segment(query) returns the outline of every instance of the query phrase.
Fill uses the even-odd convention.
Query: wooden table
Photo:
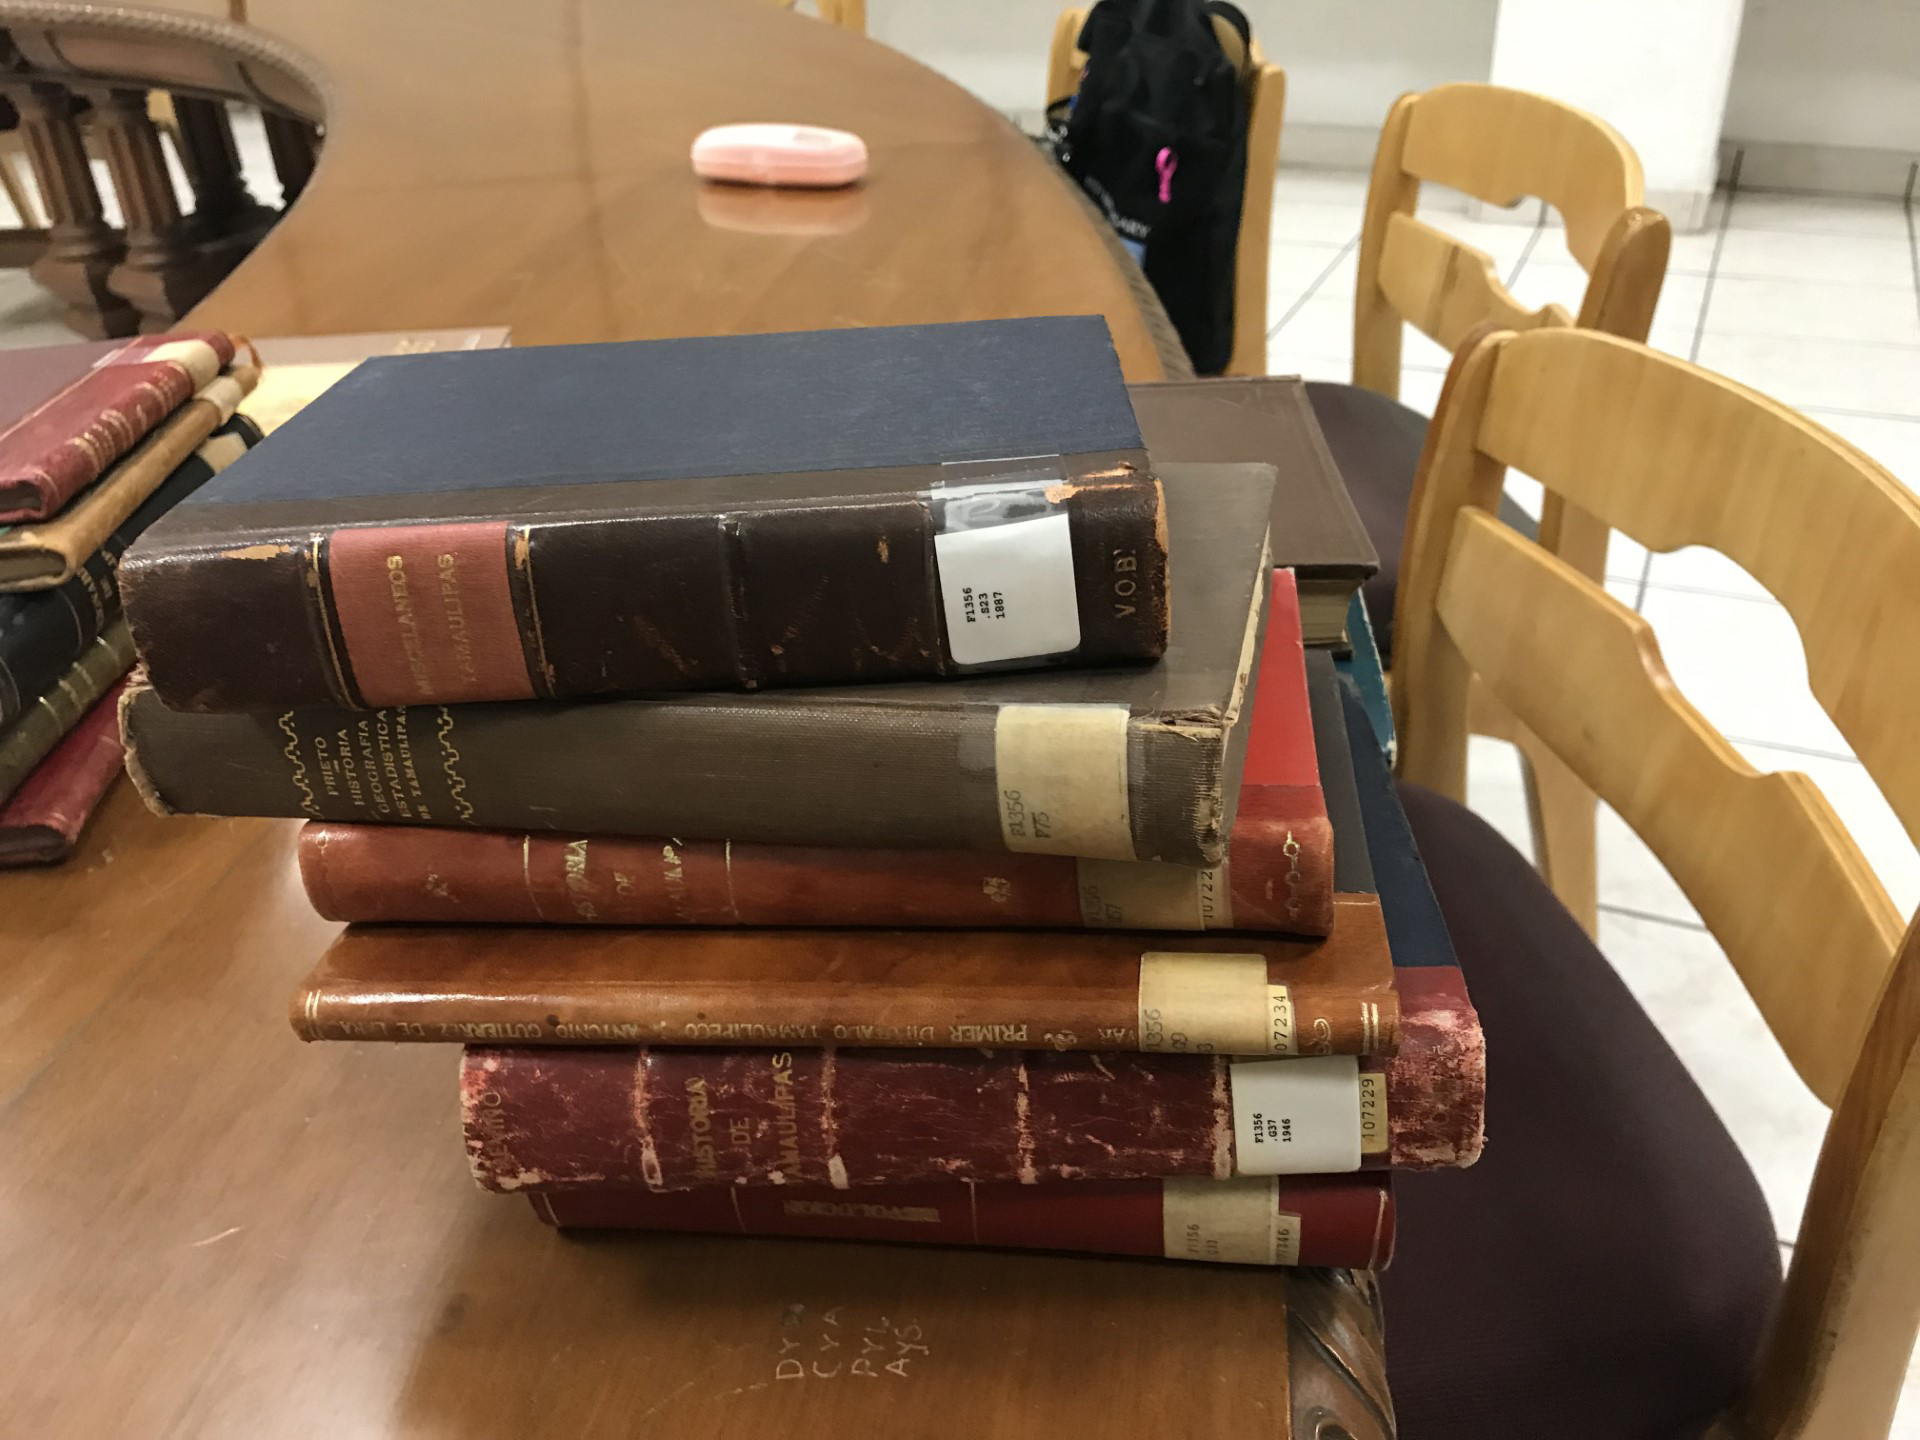
[[[451,1049],[297,1044],[283,1018],[287,996],[337,928],[315,917],[297,883],[287,822],[152,818],[123,784],[65,868],[0,875],[0,1431],[68,1437],[785,1435],[815,1432],[835,1407],[766,1386],[782,1324],[797,1305],[875,1315],[913,1295],[989,1317],[931,1340],[937,1362],[873,1433],[945,1437],[952,1408],[993,1386],[1009,1433],[1283,1433],[1286,1412],[1355,1414],[1354,1435],[1379,1435],[1356,1396],[1381,1390],[1364,1308],[1337,1282],[1292,1283],[1270,1272],[955,1252],[855,1263],[867,1248],[676,1238],[569,1243],[468,1181],[457,1130]],[[914,62],[855,36],[740,0],[327,0],[251,0],[249,17],[322,65],[327,134],[320,171],[293,212],[194,318],[261,335],[506,323],[524,343],[1081,311],[1106,314],[1131,377],[1158,375],[1161,363],[1126,274],[1073,195],[1004,121]],[[716,121],[779,117],[854,128],[873,146],[873,182],[859,195],[731,214],[704,207],[684,161],[691,134]],[[1288,1387],[1285,1356],[1271,1353],[1244,1379],[1221,1376],[1237,1337],[1285,1334],[1291,1294],[1295,1343],[1350,1355],[1358,1388]],[[694,1357],[660,1340],[675,1315],[707,1305],[766,1317],[731,1346]],[[1047,1337],[1093,1329],[1106,1338],[1115,1374],[1151,1373],[1152,1385],[1094,1383],[1047,1366]],[[1101,1303],[1067,1314],[1051,1297],[1071,1268]]]

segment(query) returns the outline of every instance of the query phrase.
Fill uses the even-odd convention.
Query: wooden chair
[[[1385,119],[1372,171],[1358,259],[1352,385],[1316,381],[1307,388],[1383,565],[1364,593],[1378,642],[1391,653],[1394,593],[1413,475],[1426,434],[1427,418],[1398,403],[1403,323],[1413,325],[1449,352],[1483,323],[1518,330],[1572,323],[1643,341],[1650,327],[1670,249],[1670,228],[1662,214],[1642,205],[1643,179],[1639,159],[1621,136],[1598,118],[1545,96],[1485,84],[1459,83],[1400,97]],[[1564,220],[1569,249],[1590,277],[1577,317],[1555,303],[1528,311],[1507,291],[1491,258],[1414,215],[1423,179],[1499,206],[1537,197],[1552,205]],[[1571,522],[1558,504],[1542,521],[1555,550],[1597,576],[1604,561],[1605,531]]]
[[[1285,101],[1285,70],[1266,61],[1256,39],[1242,68],[1246,72],[1249,109],[1246,176],[1236,247],[1233,344],[1225,375],[1265,375],[1271,211]],[[1087,56],[1076,47],[1089,7],[1064,10],[1057,19],[1050,48],[1045,99],[1048,107],[1075,93]],[[1240,38],[1225,21],[1216,21],[1214,26],[1229,54],[1237,54]]]
[[[1427,418],[1398,402],[1403,324],[1410,324],[1451,352],[1480,325],[1520,330],[1573,323],[1642,341],[1646,337],[1664,277],[1671,237],[1665,216],[1642,205],[1643,172],[1633,149],[1597,117],[1547,97],[1491,85],[1461,83],[1400,97],[1384,123],[1371,178],[1358,263],[1352,385],[1310,382],[1308,394],[1382,564],[1363,592],[1382,655],[1393,661],[1395,595],[1414,473],[1427,433]],[[1552,205],[1564,221],[1569,250],[1590,277],[1577,316],[1555,303],[1527,311],[1507,290],[1491,257],[1415,217],[1423,179],[1501,206],[1536,197]],[[1479,695],[1474,705],[1474,730],[1515,743],[1521,757],[1537,863],[1563,900],[1591,932],[1596,921],[1595,799],[1494,705]],[[1539,530],[1548,547],[1596,579],[1604,571],[1607,531],[1554,497],[1546,502]]]
[[[1862,1440],[1887,1434],[1920,1317],[1920,922],[1907,927],[1820,791],[1802,774],[1758,774],[1672,686],[1650,627],[1575,567],[1496,519],[1507,466],[1655,551],[1709,545],[1743,565],[1787,608],[1804,638],[1812,690],[1916,841],[1920,830],[1920,499],[1850,445],[1771,400],[1675,358],[1596,332],[1552,328],[1484,336],[1455,358],[1422,461],[1405,553],[1394,703],[1403,794],[1486,1029],[1491,1081],[1487,1158],[1459,1175],[1403,1177],[1396,1264],[1384,1275],[1389,1369],[1406,1435],[1456,1435],[1685,1436],[1717,1414],[1726,1440]],[[1604,960],[1513,849],[1464,808],[1470,684],[1481,684],[1624,817],[1664,862],[1724,950],[1798,1074],[1834,1111],[1783,1289],[1766,1204],[1724,1129]]]

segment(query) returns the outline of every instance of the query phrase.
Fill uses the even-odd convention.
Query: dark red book
[[[0,430],[0,523],[32,522],[52,516],[224,368],[235,357],[234,339],[220,332],[198,331],[136,338],[98,359],[91,367],[74,377],[67,346],[58,351],[50,371],[68,382]]]
[[[716,1185],[828,1184],[836,1187],[966,1180],[984,1183],[1319,1173],[1388,1167],[1441,1168],[1471,1164],[1480,1154],[1485,1062],[1477,1025],[1463,1028],[1453,996],[1402,996],[1400,1055],[1387,1062],[1340,1055],[1257,1060],[1220,1055],[1084,1051],[470,1047],[461,1072],[462,1117],[470,1163],[480,1185],[501,1192],[600,1183],[673,1190]],[[1259,1115],[1278,1118],[1285,1136],[1265,1135]]]
[[[603,1185],[529,1195],[537,1215],[556,1227],[717,1233],[1040,1249],[1232,1263],[1381,1269],[1390,1260],[1395,1232],[1391,1189],[1384,1176],[1356,1175],[1228,1180],[1148,1180],[1081,1183],[1070,1187],[938,1182],[920,1185],[867,1187],[854,1193],[815,1185],[661,1193]]]
[[[1326,935],[1333,920],[1333,840],[1315,752],[1294,576],[1275,572],[1239,803],[1225,863],[1213,869],[1023,853],[863,850],[539,833],[513,833],[311,822],[303,829],[298,856],[309,899],[325,918],[355,922],[733,926],[872,926],[1225,929]]]
[[[0,807],[0,869],[57,862],[70,853],[87,823],[124,769],[117,714],[120,695],[126,684],[124,678],[103,696],[36,767],[22,785]]]

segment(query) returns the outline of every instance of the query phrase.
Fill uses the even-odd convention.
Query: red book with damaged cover
[[[328,920],[371,922],[731,926],[874,926],[1229,929],[1326,935],[1333,919],[1333,841],[1314,748],[1294,576],[1275,571],[1240,798],[1225,863],[1210,870],[1155,863],[1084,859],[1029,853],[885,851],[309,822],[300,837],[299,863],[309,899]]]
[[[0,523],[33,522],[51,517],[220,372],[235,356],[235,340],[221,332],[198,331],[136,338],[114,350],[0,431]]]
[[[1231,1263],[1381,1269],[1390,1260],[1395,1232],[1391,1187],[1383,1175],[1275,1177],[1226,1181],[1177,1179],[1086,1182],[1069,1187],[937,1182],[918,1185],[866,1187],[855,1194],[818,1185],[670,1192],[606,1186],[530,1194],[535,1213],[555,1227],[694,1232],[837,1239],[880,1240],[1101,1253]]]
[[[1477,1160],[1482,1143],[1484,1051],[1464,1036],[1451,998],[1442,994],[1425,1010],[1403,1008],[1400,1056],[1386,1062],[1338,1056],[1275,1059],[1131,1052],[658,1049],[469,1048],[460,1074],[463,1125],[472,1172],[482,1187],[504,1192],[605,1184],[674,1190],[719,1185],[823,1184],[839,1188],[955,1180],[1002,1183],[1313,1173],[1344,1169],[1457,1167]],[[1262,1155],[1250,1112],[1256,1104],[1291,1120],[1290,1148]],[[1304,1097],[1290,1088],[1297,1080],[1322,1093]],[[1345,1116],[1328,1115],[1322,1104],[1345,1104]]]
[[[0,868],[52,863],[65,858],[112,785],[124,772],[118,717],[119,698],[126,685],[124,678],[105,694],[37,766],[23,784],[0,807]]]

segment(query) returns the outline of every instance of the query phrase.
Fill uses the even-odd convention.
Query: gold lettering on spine
[[[408,668],[418,695],[423,699],[432,696],[433,685],[420,635],[403,557],[397,554],[389,554],[386,559],[389,595]]]
[[[590,922],[598,917],[599,912],[594,902],[592,885],[588,874],[589,842],[585,837],[567,842],[564,854],[564,881],[569,901],[576,916]]]
[[[818,1200],[784,1200],[781,1206],[786,1215],[843,1219],[874,1220],[913,1224],[934,1224],[940,1221],[940,1212],[936,1207],[914,1206],[891,1206],[875,1204]]]
[[[802,1175],[802,1162],[798,1138],[798,1111],[793,1072],[793,1058],[791,1052],[781,1051],[774,1054],[771,1061],[774,1086],[773,1102],[776,1113],[775,1131],[780,1162],[797,1179]],[[769,1173],[768,1178],[775,1183],[782,1183],[789,1177],[786,1173],[776,1170]]]
[[[685,1082],[689,1123],[692,1139],[696,1178],[711,1181],[718,1178],[710,1103],[706,1084],[700,1077],[692,1077]]]
[[[474,660],[472,642],[469,634],[463,599],[460,592],[457,557],[452,553],[441,553],[436,557],[441,607],[446,620],[455,661],[468,684],[478,683],[479,675]]]

